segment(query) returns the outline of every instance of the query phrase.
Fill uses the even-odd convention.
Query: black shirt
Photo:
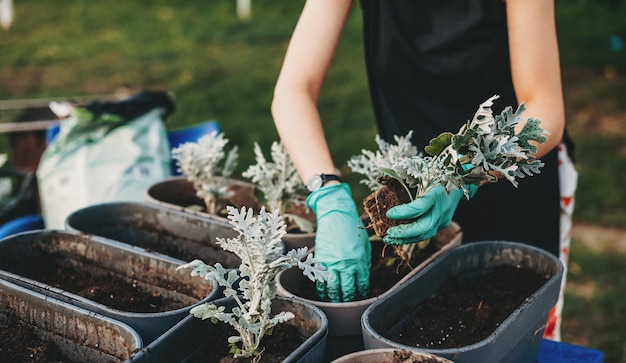
[[[414,130],[413,142],[421,151],[430,139],[445,131],[455,132],[466,122],[471,119],[481,103],[496,94],[500,96],[492,108],[496,114],[507,106],[518,107],[512,83],[509,59],[505,3],[501,0],[361,0],[364,24],[364,36],[367,71],[374,111],[380,136],[392,143],[394,135],[403,136],[410,130]],[[521,242],[541,247],[559,256],[559,219],[560,213],[557,156],[555,149],[541,159],[545,164],[540,174],[519,180],[519,187],[515,188],[506,180],[483,186],[470,202],[461,202],[454,217],[464,231],[464,242],[484,240],[505,240]]]

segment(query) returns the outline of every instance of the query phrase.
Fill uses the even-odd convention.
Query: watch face
[[[311,192],[312,192],[318,189],[322,186],[323,181],[321,176],[319,175],[312,175],[307,182],[307,189]]]

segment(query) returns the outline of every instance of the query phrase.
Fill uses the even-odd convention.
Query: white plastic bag
[[[65,219],[73,212],[86,206],[113,201],[143,201],[144,194],[149,186],[170,176],[170,149],[164,124],[165,118],[173,108],[173,104],[165,107],[158,105],[150,109],[144,97],[139,111],[148,110],[138,115],[131,102],[119,107],[99,107],[90,108],[72,107],[69,116],[61,121],[59,133],[49,144],[42,156],[37,171],[38,184],[43,218],[47,229],[65,229]],[[107,109],[120,112],[120,114],[106,112]]]

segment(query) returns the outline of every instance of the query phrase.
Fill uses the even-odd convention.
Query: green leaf
[[[381,167],[380,169],[383,173],[392,178],[397,180],[402,183],[403,183],[403,178],[394,170],[390,168],[385,168]]]
[[[425,148],[425,152],[432,156],[436,156],[440,154],[443,150],[451,144],[453,134],[449,132],[444,132],[435,138],[431,139],[429,143]]]
[[[476,130],[472,128],[472,129],[465,127],[464,132],[459,134],[453,135],[451,143],[453,149],[459,152],[466,152],[462,149],[469,144],[472,137],[476,135]]]

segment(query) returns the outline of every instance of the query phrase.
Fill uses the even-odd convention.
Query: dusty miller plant
[[[271,304],[276,295],[276,277],[279,272],[296,266],[312,281],[325,281],[326,275],[324,269],[312,255],[307,253],[307,247],[292,250],[284,254],[281,240],[285,233],[285,222],[276,211],[269,213],[263,207],[257,216],[253,215],[253,210],[242,207],[241,212],[229,205],[229,221],[239,236],[232,238],[217,238],[217,244],[225,250],[235,253],[242,260],[238,270],[227,270],[218,262],[214,266],[208,265],[199,260],[195,260],[187,264],[179,266],[178,269],[192,269],[191,276],[200,276],[207,280],[214,280],[224,287],[224,296],[234,298],[236,305],[229,313],[223,306],[207,303],[192,308],[191,312],[196,318],[211,319],[214,324],[220,321],[231,325],[239,335],[227,338],[235,357],[260,357],[259,347],[262,339],[266,334],[270,334],[273,327],[294,317],[291,312],[280,312],[271,317]],[[238,280],[240,285],[235,286]]]
[[[401,159],[418,155],[417,149],[411,142],[413,131],[409,131],[405,137],[393,136],[396,144],[392,144],[385,141],[378,135],[374,136],[379,149],[374,152],[369,150],[361,150],[362,154],[355,156],[348,160],[348,165],[352,171],[363,175],[365,177],[359,182],[365,185],[372,191],[378,190],[382,185],[378,178],[383,175],[383,168],[389,169],[394,164]]]
[[[400,159],[389,168],[384,168],[383,172],[401,182],[409,190],[414,190],[410,195],[412,199],[422,196],[439,184],[444,186],[447,192],[456,189],[463,189],[465,196],[470,197],[466,184],[480,186],[484,181],[497,183],[498,177],[493,173],[499,173],[516,187],[518,183],[515,178],[522,178],[540,173],[540,169],[544,164],[533,156],[538,147],[529,142],[545,143],[548,132],[540,127],[540,119],[529,118],[518,134],[514,128],[522,121],[521,114],[526,110],[523,102],[514,113],[510,105],[494,117],[492,109],[493,101],[500,97],[496,95],[481,104],[473,119],[467,123],[455,134],[446,132],[431,140],[425,150],[428,156],[418,156]]]
[[[180,172],[193,184],[196,191],[196,195],[204,200],[208,212],[214,214],[218,212],[216,209],[218,199],[224,198],[228,197],[228,179],[232,174],[236,167],[238,155],[238,149],[236,145],[226,154],[225,147],[229,140],[224,138],[224,134],[214,131],[209,134],[203,136],[196,142],[186,142],[177,147],[172,150],[172,158],[176,160]]]
[[[494,116],[491,106],[499,96],[495,95],[480,105],[472,120],[467,122],[456,134],[445,132],[430,141],[429,145],[425,148],[426,156],[420,155],[400,158],[390,166],[379,167],[381,172],[399,181],[406,190],[411,200],[423,196],[437,185],[442,185],[448,193],[455,189],[462,189],[466,198],[469,198],[468,184],[479,186],[484,182],[498,182],[498,178],[494,173],[500,174],[515,186],[519,185],[515,179],[538,174],[544,164],[533,156],[538,148],[530,142],[545,143],[548,132],[539,126],[541,120],[529,118],[521,130],[516,134],[515,127],[523,120],[521,114],[526,110],[523,102],[514,113],[512,107],[507,107],[498,115]],[[396,252],[405,262],[409,260],[416,246],[425,247],[426,243],[415,243],[395,247]]]
[[[263,194],[266,207],[271,211],[278,211],[280,215],[303,232],[314,232],[314,223],[295,214],[287,213],[288,209],[291,205],[299,204],[305,208],[304,199],[304,186],[291,159],[286,151],[282,142],[274,141],[271,146],[271,161],[266,159],[258,143],[254,143],[254,149],[256,164],[250,166],[247,170],[242,173],[242,176],[250,179]]]

